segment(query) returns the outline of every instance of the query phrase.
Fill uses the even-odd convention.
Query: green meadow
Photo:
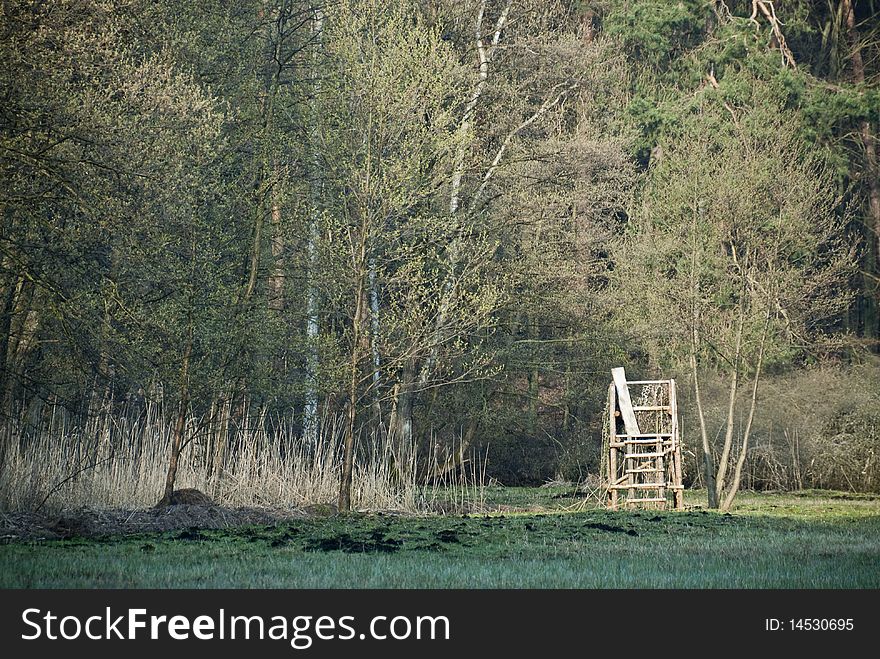
[[[20,542],[15,540],[0,546],[0,586],[7,588],[859,588],[880,588],[880,497],[826,492],[742,494],[732,514],[703,510],[699,492],[688,492],[688,511],[608,511],[568,497],[563,490],[490,488],[486,493],[487,514],[415,516],[377,513],[314,517],[276,524],[215,530],[182,529],[164,533]]]

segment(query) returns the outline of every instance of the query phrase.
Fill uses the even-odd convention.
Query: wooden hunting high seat
[[[610,508],[638,506],[647,508],[664,509],[671,503],[675,510],[683,509],[683,495],[680,442],[675,384],[674,380],[648,380],[627,382],[624,369],[616,368],[611,370],[613,380],[608,389],[608,431],[603,449],[607,470],[606,474],[607,500]],[[633,405],[630,388],[634,390],[637,404]]]

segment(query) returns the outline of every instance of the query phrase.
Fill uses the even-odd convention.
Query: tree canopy
[[[472,451],[488,455],[489,475],[509,483],[530,483],[597,472],[605,387],[612,367],[677,374],[691,383],[690,415],[702,457],[689,474],[723,506],[740,484],[762,377],[787,376],[822,363],[861,364],[877,353],[880,330],[880,172],[877,156],[880,104],[877,6],[872,0],[780,1],[475,0],[198,1],[73,0],[51,3],[5,2],[0,15],[0,156],[2,160],[0,252],[0,404],[6,424],[42,424],[53,405],[80,420],[160,407],[174,427],[168,496],[181,450],[202,445],[212,475],[230,455],[229,430],[279,419],[305,447],[333,435],[343,463],[339,506],[349,508],[350,469],[377,442],[391,445],[398,466],[428,480],[463,467]]]

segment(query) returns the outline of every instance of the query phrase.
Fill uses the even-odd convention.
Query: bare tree
[[[759,385],[767,364],[785,360],[794,351],[815,341],[824,321],[847,307],[847,297],[839,292],[854,266],[854,252],[846,241],[828,170],[798,142],[795,119],[771,102],[763,107],[757,103],[734,122],[722,103],[707,103],[676,138],[664,147],[664,159],[652,172],[634,236],[618,248],[615,277],[622,306],[620,318],[638,327],[639,334],[659,362],[675,366],[684,354],[692,379],[703,454],[709,506],[729,509],[739,488],[759,399]],[[726,411],[718,423],[721,446],[714,447],[701,382],[704,373],[713,371],[728,382]],[[749,382],[743,425],[737,422],[743,382]],[[754,82],[754,99],[768,94],[764,87]]]

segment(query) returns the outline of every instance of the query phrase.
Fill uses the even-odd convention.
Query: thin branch
[[[740,128],[737,116],[731,105],[727,101],[721,100],[723,107],[729,112],[736,127]],[[714,69],[706,75],[706,78],[709,83],[714,89],[718,90],[720,86],[714,74]]]
[[[798,68],[792,52],[788,46],[781,28],[784,24],[777,16],[775,11],[774,2],[767,0],[752,0],[752,12],[748,20],[756,26],[756,30],[760,28],[760,24],[757,18],[759,12],[767,19],[770,24],[772,33],[778,42],[784,66],[791,66],[791,68]]]
[[[50,497],[63,487],[67,483],[86,471],[97,467],[113,460],[116,457],[112,455],[104,459],[88,464],[76,470],[53,486],[34,510],[34,512],[38,512],[46,503]]]
[[[566,87],[565,83],[559,83],[550,90],[551,94],[561,87],[565,87],[557,96],[553,100],[547,99],[538,110],[512,130],[506,137],[499,148],[490,166],[487,170],[472,202],[475,208],[484,193],[486,187],[498,168],[504,153],[514,138],[523,130],[534,123],[551,109],[560,103],[567,94],[578,87],[578,83],[572,83]]]

